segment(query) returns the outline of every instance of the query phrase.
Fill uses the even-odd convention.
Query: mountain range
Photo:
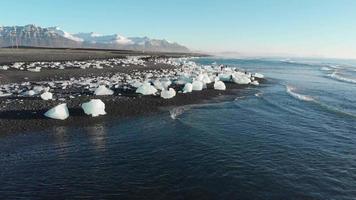
[[[23,26],[0,26],[0,47],[11,47],[20,46],[41,47],[66,48],[89,48],[112,49],[132,50],[143,51],[177,52],[189,52],[188,48],[182,45],[162,39],[151,39],[147,37],[125,37],[118,34],[104,35],[91,32],[92,33],[82,33],[72,34],[62,30],[57,27],[49,27],[45,28],[34,25],[27,25]]]

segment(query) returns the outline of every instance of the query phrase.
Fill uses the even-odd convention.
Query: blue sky
[[[163,38],[183,44],[195,50],[212,51],[235,51],[247,55],[277,55],[331,57],[356,58],[356,0],[350,0],[140,0],[103,0],[97,1],[85,0],[63,0],[59,1],[45,0],[13,0],[1,2],[0,25],[17,25],[34,24],[42,26],[58,26],[71,33],[80,32],[117,33],[127,36],[146,36],[154,38]]]

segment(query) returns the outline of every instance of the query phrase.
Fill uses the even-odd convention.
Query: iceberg
[[[149,83],[147,82],[143,83],[140,87],[137,88],[136,93],[139,93],[143,95],[154,95],[157,91],[157,89]]]
[[[226,90],[226,86],[225,86],[224,82],[217,80],[219,81],[215,81],[214,85],[214,89],[217,90]]]
[[[203,82],[199,81],[193,81],[192,86],[192,90],[195,91],[199,91],[203,90],[203,86],[204,86]]]
[[[106,114],[105,110],[105,106],[104,102],[99,99],[93,99],[88,102],[82,104],[81,106],[85,113],[85,114],[90,115],[92,115],[92,117],[96,117],[100,115],[104,115]]]
[[[67,119],[69,116],[69,112],[66,103],[64,103],[56,106],[47,111],[44,115],[45,116],[49,118],[63,120]]]
[[[49,100],[53,98],[53,94],[50,92],[45,92],[39,96],[44,100]]]
[[[191,93],[193,89],[193,85],[190,83],[186,83],[183,89],[183,93]]]
[[[110,89],[109,90],[106,86],[102,85],[98,87],[94,92],[94,94],[99,96],[106,95],[113,95],[114,91]]]
[[[176,92],[173,88],[169,88],[169,90],[162,90],[161,95],[162,98],[167,99],[174,98],[172,97],[176,96]]]

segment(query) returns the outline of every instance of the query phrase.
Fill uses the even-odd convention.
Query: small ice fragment
[[[39,96],[44,100],[49,100],[53,98],[53,94],[50,92],[45,92]]]
[[[113,95],[114,93],[114,91],[110,89],[109,89],[105,86],[104,85],[100,85],[94,92],[94,94],[99,96],[104,95]]]
[[[93,99],[88,102],[82,104],[81,106],[85,113],[85,114],[90,115],[92,115],[92,117],[96,117],[100,115],[104,115],[106,114],[105,110],[105,106],[104,102],[103,102],[99,99]]]
[[[156,93],[157,91],[157,89],[149,83],[147,82],[143,83],[140,87],[137,88],[136,93],[139,93],[143,95],[152,95]]]
[[[63,120],[67,119],[69,116],[69,112],[66,103],[64,103],[56,106],[47,111],[44,115],[49,118]]]
[[[161,95],[162,98],[167,99],[174,98],[172,97],[176,96],[176,92],[173,88],[169,88],[169,90],[162,90]]]
[[[257,86],[259,85],[259,83],[256,79],[255,81],[252,81],[251,84]]]
[[[214,85],[214,89],[217,90],[226,90],[226,86],[225,86],[224,82],[220,81],[215,81]]]
[[[30,91],[27,91],[23,94],[26,96],[32,96],[36,94],[37,93],[33,90],[28,90]]]

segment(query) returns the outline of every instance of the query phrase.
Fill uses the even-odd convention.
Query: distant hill
[[[0,26],[0,47],[19,46],[47,47],[60,48],[89,48],[112,49],[147,51],[177,52],[189,52],[188,48],[180,44],[158,39],[151,39],[147,37],[126,37],[116,34],[108,35],[104,35],[93,33],[83,33],[71,34],[62,30],[57,27],[50,27],[44,28],[33,25],[28,25],[24,26]]]

